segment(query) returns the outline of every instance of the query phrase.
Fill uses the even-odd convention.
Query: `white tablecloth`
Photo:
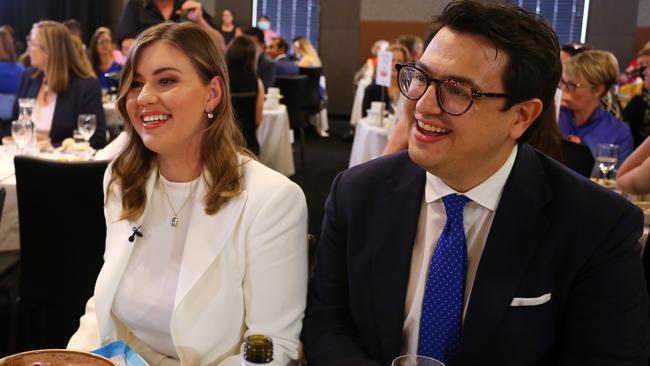
[[[295,168],[291,144],[289,119],[286,106],[281,105],[276,110],[264,109],[263,114],[263,120],[256,133],[260,147],[260,154],[259,159],[261,163],[287,176],[292,176],[295,172]]]
[[[368,123],[366,118],[359,120],[356,126],[350,158],[349,167],[352,167],[380,156],[387,144],[390,132],[389,128],[382,127],[371,125]]]

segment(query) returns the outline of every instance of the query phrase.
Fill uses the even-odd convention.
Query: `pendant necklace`
[[[185,206],[191,199],[193,197],[194,191],[196,185],[192,181],[190,184],[189,194],[182,204],[178,210],[174,209],[174,207],[171,202],[169,196],[166,191],[164,182],[159,179],[160,185],[169,205],[172,210],[174,215],[172,218],[170,223],[172,227],[177,227],[179,223],[179,214]],[[160,173],[158,173],[158,177],[160,177]]]

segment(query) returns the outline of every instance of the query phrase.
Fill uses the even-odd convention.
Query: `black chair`
[[[104,161],[71,163],[53,161],[17,155],[14,159],[20,231],[20,277],[18,289],[18,299],[15,305],[13,330],[14,342],[11,352],[45,348],[64,348],[79,324],[79,318],[84,313],[85,303],[92,296],[96,278],[102,265],[106,231],[103,211],[104,201],[102,186],[104,172],[108,163]]]
[[[235,115],[247,145],[247,148],[257,155],[259,156],[260,150],[260,146],[256,134],[256,115],[257,93],[253,92],[248,93],[231,93],[231,99]]]
[[[304,68],[302,67],[298,69],[300,74],[307,76],[307,83],[304,95],[303,104],[302,108],[305,115],[306,124],[309,125],[309,119],[313,116],[316,120],[316,128],[320,134],[320,111],[325,107],[322,101],[320,83],[320,78],[322,74],[322,68]]]
[[[297,75],[293,76],[277,76],[275,86],[279,88],[282,96],[282,103],[286,106],[289,117],[290,126],[294,132],[294,136],[298,135],[293,141],[299,141],[300,162],[301,168],[304,168],[305,156],[305,121],[302,117],[302,111],[304,92],[306,88],[308,78],[304,75]]]

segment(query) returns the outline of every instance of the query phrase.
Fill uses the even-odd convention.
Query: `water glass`
[[[93,114],[81,114],[78,116],[77,123],[78,131],[82,136],[85,141],[88,142],[94,133],[97,127],[96,116]]]
[[[416,355],[403,355],[399,356],[392,361],[391,366],[446,366],[441,362],[431,357]]]
[[[33,98],[19,98],[18,101],[19,106],[20,110],[20,119],[32,119],[32,114],[33,110],[36,100]]]
[[[612,180],[616,178],[616,165],[618,161],[619,146],[614,144],[598,144],[596,148],[595,166],[591,173],[592,178],[596,178]]]
[[[18,148],[18,154],[24,153],[25,148],[32,140],[34,132],[34,125],[32,121],[28,119],[18,119],[20,120],[13,121],[11,127],[11,133],[14,140]]]

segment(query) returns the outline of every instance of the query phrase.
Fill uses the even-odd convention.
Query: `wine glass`
[[[32,119],[32,114],[33,110],[36,100],[33,98],[19,98],[18,101],[20,109],[20,119]]]
[[[88,142],[94,133],[96,129],[97,124],[96,120],[96,116],[93,114],[81,114],[78,116],[77,123],[78,131],[82,136],[85,141]]]
[[[399,356],[392,361],[391,366],[446,366],[442,362],[430,357],[418,355],[403,355]]]
[[[619,146],[614,144],[597,144],[596,150],[595,165],[592,171],[591,177],[594,178],[608,180],[614,180],[616,173],[616,166],[618,159]]]
[[[12,122],[11,129],[11,133],[14,140],[18,148],[18,154],[23,153],[26,146],[32,139],[34,131],[34,125],[32,121],[28,119],[20,119]]]

